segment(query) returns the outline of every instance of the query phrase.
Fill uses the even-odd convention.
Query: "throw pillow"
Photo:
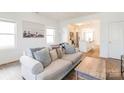
[[[34,54],[34,55],[36,59],[37,60],[42,63],[44,67],[46,67],[51,63],[51,59],[50,55],[49,50],[48,48],[45,48],[39,51],[36,51]]]
[[[50,51],[50,53],[52,61],[56,61],[54,60],[58,59],[58,57],[56,49],[54,49]]]
[[[40,48],[30,48],[26,49],[25,53],[26,55],[35,59],[34,54],[34,52],[39,51],[45,48],[46,47],[42,47]]]
[[[76,51],[74,47],[68,44],[65,44],[64,48],[65,46],[65,53],[67,54],[71,54],[76,53]]]
[[[58,57],[61,58],[63,57],[64,53],[62,47],[60,47],[56,49],[58,54]]]

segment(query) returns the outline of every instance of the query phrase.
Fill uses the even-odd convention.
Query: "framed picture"
[[[72,45],[75,45],[74,36],[74,32],[70,32],[70,41]]]
[[[72,32],[70,32],[70,40],[73,40],[74,36],[74,33]]]
[[[30,22],[28,21],[24,21],[23,24],[23,38],[44,38],[45,28],[45,26],[41,24],[37,23]]]

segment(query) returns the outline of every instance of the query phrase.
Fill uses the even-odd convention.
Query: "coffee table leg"
[[[123,54],[121,57],[121,75],[123,79]]]
[[[78,80],[78,71],[76,71],[76,80]]]

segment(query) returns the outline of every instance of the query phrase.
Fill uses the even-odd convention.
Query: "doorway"
[[[94,54],[96,55],[96,53],[98,58],[100,54],[99,52],[100,48],[100,20],[96,19],[92,20],[90,20],[77,23],[70,24],[68,25],[68,29],[69,33],[70,33],[68,37],[69,37],[68,40],[70,44],[74,45],[74,46],[79,48],[79,50],[86,53],[90,52],[89,54],[93,53],[91,54],[95,55]]]

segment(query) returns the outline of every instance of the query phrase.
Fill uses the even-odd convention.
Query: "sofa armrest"
[[[23,67],[23,64],[26,68],[27,69],[30,71],[31,71],[32,74],[37,75],[42,72],[43,72],[44,69],[42,64],[38,61],[30,57],[26,56],[22,56],[20,59],[20,61]]]

